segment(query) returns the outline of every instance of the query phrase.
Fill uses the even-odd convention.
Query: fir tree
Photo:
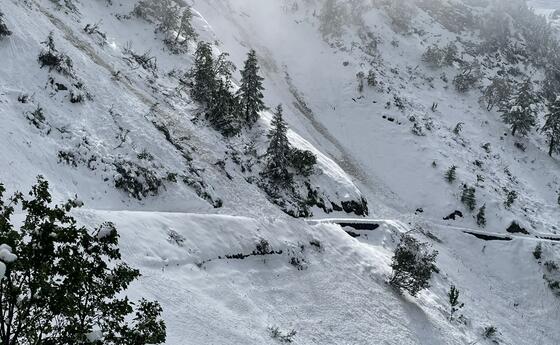
[[[40,43],[47,47],[41,51],[38,57],[38,61],[41,65],[41,69],[46,66],[49,68],[49,71],[55,70],[60,73],[64,75],[72,77],[74,74],[73,67],[73,63],[71,59],[65,54],[60,52],[56,49],[54,41],[53,32],[51,31],[48,36],[46,41]]]
[[[511,96],[512,92],[512,88],[510,82],[506,78],[496,77],[492,79],[491,84],[487,86],[484,90],[483,94],[482,99],[487,105],[487,110],[489,111],[493,109],[495,105],[502,106],[508,101]]]
[[[537,103],[537,99],[533,91],[532,83],[530,79],[527,79],[521,86],[514,96],[514,98],[503,112],[502,117],[503,121],[511,127],[512,131],[512,135],[519,133],[522,135],[526,135],[536,123],[536,112],[533,106]]]
[[[506,199],[504,202],[504,206],[509,209],[513,204],[516,200],[518,196],[517,192],[514,190],[509,190],[505,189],[504,191],[506,192]]]
[[[214,74],[217,76],[221,76],[229,83],[231,82],[231,78],[233,73],[237,69],[234,63],[229,60],[229,53],[221,53],[215,61],[214,64]]]
[[[270,141],[266,155],[266,165],[263,174],[266,177],[277,186],[285,187],[291,183],[292,177],[291,173],[287,170],[290,164],[290,148],[287,136],[287,127],[283,119],[283,110],[281,105],[278,105],[271,123],[271,129],[268,135]]]
[[[265,109],[262,92],[264,89],[262,83],[264,79],[259,74],[259,67],[255,51],[251,50],[248,54],[243,70],[241,72],[241,85],[239,91],[240,102],[242,107],[242,111],[245,123],[249,126],[251,126],[258,120],[259,112]]]
[[[469,210],[472,211],[475,209],[476,205],[476,190],[474,187],[470,187],[466,184],[464,184],[462,193],[461,198],[461,202],[466,205]]]
[[[445,176],[446,180],[450,183],[452,183],[455,181],[456,177],[456,171],[457,167],[454,165],[453,165],[446,171]]]
[[[443,57],[443,52],[438,46],[434,44],[434,45],[428,47],[426,51],[423,53],[422,57],[422,61],[431,66],[432,67],[441,67],[444,56]]]
[[[178,24],[177,31],[174,41],[175,46],[181,45],[187,48],[189,40],[196,40],[198,36],[192,25],[192,10],[190,6],[187,6],[184,10],[182,14],[181,18]],[[179,40],[182,38],[182,41]]]
[[[464,307],[464,303],[459,302],[460,291],[453,285],[451,285],[449,293],[448,291],[448,296],[451,309],[450,310],[450,320],[453,320],[454,314],[462,308]]]
[[[210,44],[206,42],[199,42],[195,53],[193,70],[191,71],[191,75],[194,79],[191,94],[194,100],[202,103],[208,105],[212,98],[214,91],[216,88],[216,76],[214,68],[214,61]]]
[[[297,174],[307,177],[311,175],[317,162],[317,158],[315,154],[308,150],[303,150],[296,148],[292,148],[290,156],[290,164],[295,170]]]
[[[443,58],[442,63],[447,66],[452,66],[454,62],[458,60],[458,56],[459,52],[458,51],[458,47],[452,42],[450,42],[443,50]]]
[[[0,242],[12,249],[17,258],[10,262],[5,263],[6,271],[0,285],[0,314],[2,318],[0,336],[2,344],[99,344],[111,345],[134,344],[140,345],[164,343],[166,338],[166,326],[160,318],[162,310],[158,303],[142,300],[135,306],[124,294],[129,284],[140,276],[139,271],[131,268],[121,260],[118,241],[119,236],[113,224],[106,222],[93,231],[77,226],[76,220],[69,214],[72,209],[81,205],[79,201],[71,200],[64,204],[53,206],[47,182],[40,178],[27,197],[18,192],[6,203],[3,197],[4,188],[0,183]],[[15,226],[10,219],[16,205],[20,205],[25,215],[23,223]]]
[[[542,256],[542,244],[540,243],[538,243],[535,248],[533,252],[533,255],[536,260],[540,260]]]
[[[485,213],[486,209],[486,205],[484,204],[479,210],[476,216],[476,220],[478,225],[481,227],[485,227],[486,225],[486,217]]]
[[[555,101],[548,104],[548,112],[545,116],[545,124],[542,129],[542,132],[544,132],[547,138],[549,146],[549,154],[551,157],[554,152],[560,152],[560,95]]]
[[[0,10],[0,39],[11,35],[12,33],[8,28],[4,21],[4,15]]]
[[[217,88],[214,90],[211,103],[207,114],[207,118],[213,127],[227,137],[232,136],[239,133],[240,127],[238,118],[239,106],[237,98],[231,93],[229,82],[219,79],[217,82]]]
[[[178,19],[177,14],[179,11],[177,5],[170,0],[158,0],[152,2],[157,4],[156,16],[159,21],[156,27],[156,32],[161,32],[165,34],[169,34],[172,32],[177,30],[178,24]]]
[[[435,263],[437,255],[437,251],[429,251],[427,245],[419,242],[409,235],[405,234],[402,238],[394,253],[391,266],[393,270],[393,274],[389,282],[394,287],[400,290],[407,290],[413,297],[421,290],[429,287],[429,281],[433,272],[437,270]]]

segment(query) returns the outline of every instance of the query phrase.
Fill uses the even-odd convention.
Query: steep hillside
[[[143,274],[126,293],[132,300],[145,298],[160,302],[168,332],[165,344],[430,344],[559,344],[560,271],[559,224],[560,165],[556,151],[549,157],[547,139],[541,130],[550,96],[560,92],[559,33],[545,23],[554,20],[554,1],[531,2],[547,19],[535,16],[519,1],[429,0],[399,1],[267,0],[141,1],[131,0],[1,0],[0,10],[11,35],[0,38],[0,182],[11,192],[28,190],[39,174],[49,180],[55,203],[78,197],[83,209],[71,212],[88,230],[108,220],[117,226],[123,259]],[[194,99],[193,72],[201,42],[209,42],[216,66],[230,71],[216,77],[235,93],[242,80],[239,70],[229,70],[228,58],[241,70],[250,49],[255,49],[264,81],[265,108],[254,126],[245,126],[233,136],[223,135],[208,116],[213,106]],[[392,256],[404,234],[411,235],[438,253],[429,287],[414,297],[390,286]],[[290,186],[271,189],[266,171],[276,104],[283,104],[291,149],[311,153],[318,161],[307,175],[290,165]],[[536,124],[525,135],[513,134],[501,116],[528,76],[535,93]],[[171,4],[180,14],[190,8],[195,35],[176,46],[182,34],[162,30],[162,19],[137,4]],[[511,90],[491,108],[483,96],[495,79],[503,78]],[[452,285],[459,289],[462,307],[453,318],[448,294]],[[17,208],[14,222],[18,224],[26,212]],[[53,65],[43,58],[49,54],[61,59]]]
[[[177,76],[190,68],[192,61],[190,55],[172,55],[163,51],[164,45],[156,40],[146,40],[145,35],[153,36],[153,25],[138,19],[116,19],[115,14],[127,15],[133,9],[134,1],[119,7],[119,13],[96,2],[83,4],[78,11],[60,10],[50,2],[7,3],[3,6],[9,23],[16,22],[10,39],[2,42],[2,112],[10,115],[3,123],[3,160],[11,168],[2,171],[2,181],[11,188],[22,188],[33,181],[34,175],[41,174],[53,181],[57,192],[64,196],[72,195],[78,190],[91,207],[109,209],[143,209],[156,210],[266,214],[277,208],[270,204],[259,188],[247,182],[256,177],[250,171],[258,157],[247,154],[253,146],[259,156],[266,145],[267,120],[238,140],[224,141],[219,134],[203,125],[194,123],[201,111],[178,87]],[[292,142],[299,147],[313,150],[318,156],[319,167],[309,180],[310,186],[324,202],[326,211],[332,211],[331,201],[341,209],[344,204],[353,200],[362,205],[361,194],[342,170],[295,133],[291,133]],[[73,61],[72,73],[61,73],[40,66],[37,60],[49,32],[53,32],[55,48]],[[145,54],[154,65],[141,66],[136,58]],[[102,22],[98,30],[88,34],[83,27]],[[200,31],[204,37],[204,24],[201,20]]]
[[[269,78],[270,97],[273,101],[291,104],[292,122],[302,133],[306,132],[346,170],[352,174],[365,192],[375,214],[392,214],[383,206],[388,206],[399,214],[410,214],[420,207],[424,210],[422,217],[437,221],[455,210],[464,210],[460,204],[461,184],[476,185],[478,206],[486,204],[490,228],[497,231],[504,230],[514,218],[524,222],[538,231],[553,231],[557,225],[559,178],[558,160],[547,157],[546,145],[538,130],[543,123],[542,119],[528,138],[511,137],[496,108],[489,112],[479,101],[484,87],[500,68],[500,63],[482,55],[484,77],[474,89],[463,93],[456,91],[451,81],[475,58],[469,50],[469,43],[482,39],[470,34],[467,27],[456,32],[449,31],[436,12],[427,12],[425,2],[411,8],[410,27],[405,31],[395,26],[383,2],[373,6],[364,5],[357,25],[350,21],[341,25],[341,35],[323,39],[320,30],[321,2],[304,2],[295,8],[294,2],[248,1],[209,1],[199,5],[202,14],[213,23],[213,27],[235,60],[241,58],[242,47],[253,46],[261,53]],[[434,68],[422,61],[423,53],[434,44],[445,46],[450,42],[457,44],[460,54],[450,67]],[[528,74],[542,81],[544,70],[526,60],[517,64],[521,74],[514,79],[521,80]],[[366,76],[372,70],[378,80],[374,87],[365,86],[363,92],[359,92],[357,74],[361,72]],[[457,165],[457,182],[450,184],[444,180],[445,171],[453,165]],[[510,189],[518,193],[518,201],[508,210],[503,204]],[[465,224],[475,225],[473,217],[466,217]],[[474,7],[473,14],[484,13],[484,8]],[[461,128],[459,135],[452,132],[460,122]],[[253,27],[264,28],[254,33]]]

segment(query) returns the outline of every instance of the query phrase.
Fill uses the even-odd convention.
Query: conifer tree
[[[457,167],[454,165],[453,165],[446,171],[445,176],[446,180],[450,183],[452,183],[455,181],[456,177],[456,171]]]
[[[288,169],[290,162],[290,148],[287,136],[287,127],[283,119],[283,110],[282,105],[278,105],[271,123],[272,127],[268,135],[270,141],[266,156],[266,165],[263,174],[266,177],[277,186],[285,187],[291,183],[292,176]]]
[[[4,37],[10,36],[12,33],[8,28],[4,21],[4,15],[0,10],[0,39],[2,39]]]
[[[389,282],[392,286],[400,290],[407,290],[412,296],[416,296],[418,292],[429,287],[429,281],[433,272],[437,270],[435,263],[438,252],[429,250],[425,243],[421,243],[408,234],[404,234],[399,244],[395,250],[391,265],[393,273]]]
[[[178,14],[178,9],[177,5],[170,0],[158,0],[154,3],[158,3],[157,14],[157,18],[159,19],[159,23],[156,27],[156,32],[161,32],[165,34],[169,34],[172,32],[177,30],[178,23],[178,19],[177,12]]]
[[[229,60],[229,53],[224,52],[219,55],[215,60],[214,65],[214,74],[217,76],[222,76],[226,82],[231,83],[231,79],[233,74],[237,69],[234,63]]]
[[[479,210],[476,216],[476,220],[478,225],[481,227],[485,227],[486,225],[486,217],[485,213],[486,209],[486,205],[484,204]]]
[[[548,112],[545,116],[545,124],[542,129],[542,132],[544,132],[547,138],[549,146],[549,154],[551,157],[554,152],[560,152],[560,96],[558,96],[555,101],[548,104]]]
[[[510,82],[505,78],[500,77],[492,78],[491,84],[486,87],[483,92],[482,100],[487,104],[487,110],[489,111],[493,109],[495,105],[502,106],[511,97],[512,89]]]
[[[470,187],[466,184],[464,184],[462,193],[461,198],[461,202],[466,205],[469,210],[472,211],[475,209],[476,205],[476,190],[474,187]]]
[[[250,50],[247,57],[243,70],[241,72],[241,85],[239,91],[240,102],[242,107],[242,114],[244,122],[249,126],[251,126],[258,120],[259,112],[265,109],[262,92],[264,89],[262,83],[264,79],[259,74],[259,68],[255,50]]]
[[[460,291],[453,285],[451,285],[449,293],[448,291],[448,296],[451,309],[450,310],[450,320],[453,320],[455,313],[460,309],[464,307],[464,303],[459,302]]]
[[[193,70],[191,71],[191,75],[194,79],[191,94],[194,100],[202,103],[205,105],[209,105],[216,87],[216,75],[214,69],[214,61],[210,44],[206,42],[199,42],[195,53]]]
[[[179,45],[188,46],[188,40],[195,40],[198,36],[192,25],[192,10],[190,6],[187,6],[184,10],[178,25],[177,30],[176,36],[174,42],[175,45]],[[179,41],[181,37],[184,40]]]
[[[238,118],[239,107],[237,98],[230,92],[230,82],[220,79],[216,82],[217,86],[213,93],[212,100],[207,114],[207,118],[213,127],[227,137],[232,136],[238,133],[241,127],[239,123]]]
[[[512,130],[512,135],[519,133],[522,135],[526,135],[536,123],[536,113],[534,106],[537,102],[533,89],[532,83],[530,79],[525,80],[519,89],[515,94],[514,99],[503,110],[502,118],[504,122],[510,126]]]

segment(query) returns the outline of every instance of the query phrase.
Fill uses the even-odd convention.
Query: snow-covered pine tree
[[[481,100],[487,104],[487,110],[489,111],[493,109],[495,105],[501,106],[507,102],[511,96],[512,92],[512,88],[510,82],[506,78],[500,77],[492,78],[491,84],[484,89],[483,94]]]
[[[548,112],[545,116],[545,124],[542,129],[542,131],[546,136],[548,141],[549,147],[549,154],[551,157],[554,152],[560,152],[560,96],[558,96],[555,101],[552,102],[547,105]]]
[[[193,86],[191,92],[192,98],[196,101],[203,103],[205,105],[209,105],[216,87],[216,76],[214,68],[214,61],[212,53],[212,48],[210,44],[206,42],[199,42],[194,57],[194,66],[190,74],[193,78]]]
[[[395,250],[391,265],[393,273],[389,282],[392,286],[400,290],[407,290],[412,296],[416,296],[418,292],[429,287],[429,281],[433,272],[437,270],[435,263],[438,252],[429,250],[427,244],[421,243],[408,234],[404,234],[399,244]]]
[[[264,78],[259,75],[259,68],[255,50],[250,50],[247,56],[243,70],[241,70],[241,85],[239,91],[239,96],[242,109],[242,114],[245,124],[250,127],[258,120],[259,112],[265,109],[262,92],[264,88],[262,84]]]
[[[476,190],[474,187],[470,187],[466,184],[463,184],[463,189],[461,197],[461,202],[466,205],[469,210],[472,211],[475,209],[476,205]]]
[[[174,41],[174,45],[177,47],[179,46],[184,47],[184,50],[187,50],[189,41],[197,39],[198,35],[192,25],[192,16],[193,16],[191,7],[187,6],[183,11],[181,18],[178,24],[177,31]]]
[[[552,103],[560,93],[560,66],[550,66],[545,72],[545,78],[543,82],[542,90],[541,91],[545,99]]]
[[[460,291],[454,286],[456,285],[452,285],[448,293],[448,297],[450,305],[450,320],[453,320],[455,313],[464,307],[464,303],[459,302]]]
[[[309,177],[313,172],[314,168],[317,163],[317,158],[315,154],[308,150],[303,150],[296,148],[292,148],[290,156],[290,161],[291,167],[295,169],[296,173],[302,176]]]
[[[459,54],[457,45],[455,43],[451,42],[443,49],[443,57],[442,64],[448,66],[452,66],[454,62],[458,60],[458,54]]]
[[[486,209],[486,205],[484,204],[479,210],[476,216],[477,225],[478,225],[481,227],[485,227],[486,225],[486,217],[485,213]]]
[[[47,66],[51,72],[53,69],[62,74],[70,77],[74,75],[73,66],[73,62],[68,56],[63,53],[58,52],[55,46],[53,32],[51,31],[47,37],[46,41],[40,43],[47,47],[41,51],[38,57],[38,60],[42,68]]]
[[[0,39],[11,35],[12,33],[8,28],[4,21],[4,16],[3,12],[0,11]]]
[[[502,120],[511,127],[513,136],[517,133],[522,135],[526,135],[536,123],[536,111],[534,107],[538,101],[533,89],[532,82],[530,79],[526,79],[522,84],[511,101],[502,111]]]
[[[177,32],[179,19],[177,14],[179,11],[178,7],[175,3],[170,0],[158,0],[157,18],[159,22],[156,27],[156,32],[161,32],[168,35],[176,30]]]
[[[282,105],[278,105],[274,114],[271,124],[271,129],[268,135],[270,141],[266,155],[266,164],[262,174],[271,181],[275,185],[281,187],[285,187],[291,184],[292,179],[292,175],[288,170],[290,163],[290,148],[287,136],[287,126],[283,119],[283,110]]]
[[[213,127],[225,136],[228,137],[235,135],[239,132],[241,125],[238,117],[239,109],[239,103],[237,97],[230,92],[230,83],[228,80],[218,79],[216,88],[213,93],[212,99],[207,114],[207,119]]]
[[[457,166],[453,165],[446,171],[445,175],[445,179],[450,183],[452,183],[455,181],[456,177],[456,172]]]
[[[434,68],[441,67],[443,59],[443,52],[438,46],[434,44],[434,45],[428,47],[424,53],[422,55],[422,61]]]
[[[229,53],[224,52],[219,55],[215,60],[214,65],[214,74],[217,76],[222,76],[226,81],[230,81],[233,74],[237,69],[234,63],[229,60]]]

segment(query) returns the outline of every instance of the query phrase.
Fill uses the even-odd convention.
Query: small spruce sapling
[[[484,328],[483,332],[483,336],[488,339],[494,339],[496,336],[498,332],[497,328],[494,326],[488,326]]]
[[[504,202],[504,206],[509,209],[513,205],[516,200],[518,196],[517,192],[513,190],[508,190],[506,194],[506,199]]]
[[[452,285],[449,290],[448,295],[450,306],[450,320],[453,320],[454,318],[455,313],[464,307],[464,303],[463,303],[459,301],[460,291],[454,286],[456,285]]]
[[[376,74],[374,70],[369,70],[367,78],[367,83],[369,87],[375,87],[377,84],[377,79]]]
[[[486,214],[485,216],[486,208],[486,204],[484,204],[478,211],[477,216],[476,214],[476,219],[478,226],[483,227],[487,226],[486,225]]]
[[[455,135],[459,135],[461,133],[464,123],[462,122],[461,122],[457,123],[457,124],[453,130],[453,132]]]
[[[74,76],[73,67],[73,63],[71,59],[66,55],[62,53],[58,52],[55,46],[53,32],[50,32],[45,42],[40,42],[46,47],[39,53],[38,60],[42,68],[46,66],[50,71],[54,70],[64,75],[69,76]]]
[[[357,88],[359,93],[362,93],[364,90],[364,84],[365,74],[363,71],[359,71],[356,76],[358,84],[358,86]]]
[[[426,51],[423,53],[422,57],[422,61],[434,68],[441,67],[443,62],[444,56],[444,52],[437,45],[433,45],[429,47],[428,47]]]
[[[445,175],[445,179],[450,183],[453,183],[456,179],[456,172],[457,166],[453,165],[446,171]]]
[[[476,189],[473,187],[468,186],[467,184],[463,184],[463,188],[461,198],[461,202],[466,205],[466,206],[470,211],[474,211],[476,207]]]
[[[291,343],[295,340],[293,339],[296,335],[298,333],[294,330],[292,330],[284,334],[282,333],[278,327],[268,327],[268,330],[270,334],[271,338],[275,339],[282,343]]]
[[[538,243],[535,248],[532,254],[536,260],[540,260],[542,257],[542,244],[540,243]]]

